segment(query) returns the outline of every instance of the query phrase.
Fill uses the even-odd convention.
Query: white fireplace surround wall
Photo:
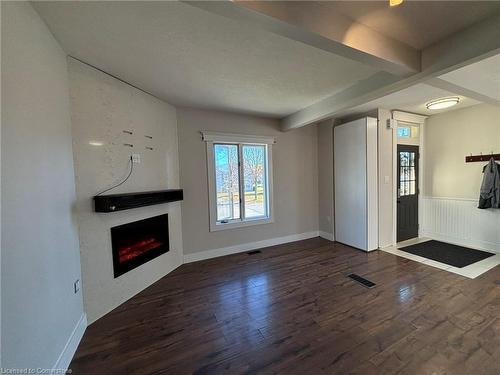
[[[141,155],[141,164],[135,164],[133,173],[127,183],[109,193],[118,193],[179,188],[179,173],[177,123],[176,111],[174,107],[69,57],[68,62],[69,68],[73,145],[77,201],[75,207],[78,219],[84,299],[84,306],[90,323],[101,317],[182,264],[181,202],[176,202],[111,213],[97,213],[93,212],[92,197],[99,191],[109,187],[123,179],[128,173],[130,154],[136,153]],[[169,213],[170,251],[115,279],[113,275],[112,253],[110,228],[119,225],[159,215]],[[135,147],[124,146],[125,142]]]

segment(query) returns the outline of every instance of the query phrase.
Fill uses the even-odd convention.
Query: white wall
[[[477,208],[477,199],[442,198],[425,196],[422,200],[422,223],[421,228],[423,237],[427,237],[435,239],[477,248],[500,253],[500,210],[496,209],[489,209],[483,210]]]
[[[1,272],[1,255],[2,251],[1,228],[2,227],[1,222],[1,209],[2,211],[1,204],[1,166],[0,169],[0,368],[2,368],[2,342],[1,338],[2,334],[2,317],[1,310],[2,312],[1,303],[1,289],[2,291],[1,284],[1,279],[2,281]],[[2,101],[2,90],[0,87],[0,167],[1,165],[1,144],[2,124],[3,116],[1,115]],[[0,19],[1,19],[3,7],[0,4]],[[0,48],[0,63],[2,60],[2,48]],[[0,41],[2,37],[2,28],[0,24]],[[1,78],[1,72],[0,74],[0,80]]]
[[[253,242],[312,232],[318,233],[318,187],[317,164],[317,130],[314,125],[284,133],[279,130],[279,124],[277,120],[219,112],[180,108],[178,112],[181,185],[184,189],[183,218],[184,254],[191,256],[196,253],[206,250],[233,247]],[[273,145],[274,201],[274,223],[214,232],[209,232],[209,222],[206,155],[206,147],[199,132],[203,130],[258,135],[270,135],[276,137],[277,143]]]
[[[96,214],[93,210],[92,197],[100,191],[121,181],[128,173],[130,154],[137,153],[141,155],[141,163],[135,165],[133,173],[127,182],[110,193],[142,191],[171,188],[180,188],[176,109],[170,105],[73,59],[69,58],[69,67],[74,160],[75,166],[77,199],[75,207],[78,219],[80,239],[85,310],[90,323],[102,316],[180,265],[182,261],[182,234],[181,203],[177,202],[112,213]],[[169,213],[170,251],[115,279],[113,273],[110,227],[158,215]],[[103,146],[91,146],[90,141],[104,142]],[[124,134],[123,130],[132,131],[133,135]],[[126,147],[123,143],[133,144],[134,148]],[[152,146],[154,151],[147,150],[145,146]],[[153,140],[149,140],[145,135],[153,136]]]
[[[482,180],[482,169],[486,162],[465,163],[465,156],[471,153],[475,155],[481,153],[500,152],[500,127],[498,123],[500,116],[500,108],[485,103],[429,117],[426,121],[424,135],[424,179],[422,208],[423,212],[422,235],[429,237],[480,248],[500,253],[500,210],[496,209],[481,210],[477,208],[480,187]]]
[[[2,281],[2,366],[6,368],[48,368],[65,365],[65,357],[57,361],[83,313],[81,292],[73,293],[73,282],[80,277],[80,262],[76,221],[72,213],[75,196],[66,56],[29,3],[2,3],[2,156],[2,238]]]
[[[395,195],[393,184],[394,178],[394,156],[393,147],[396,137],[396,129],[387,128],[387,120],[391,118],[391,114],[389,110],[383,109],[378,109],[378,177],[379,181],[378,190],[379,199],[378,203],[379,211],[379,216],[378,220],[379,224],[379,246],[381,248],[393,245],[394,233],[394,193]]]
[[[333,130],[334,120],[330,119],[319,123],[317,126],[318,132],[318,203],[319,225],[320,235],[332,241],[334,237],[334,187],[333,144]]]
[[[491,152],[500,153],[500,107],[485,104],[481,104],[429,117],[426,122],[424,136],[425,155],[424,184],[423,188],[425,196],[456,198],[465,198],[478,199],[482,176],[482,168],[485,163],[465,163],[465,156],[471,154],[487,154]]]

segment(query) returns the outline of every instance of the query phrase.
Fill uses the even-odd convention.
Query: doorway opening
[[[392,115],[396,123],[393,135],[393,177],[393,244],[396,245],[404,241],[413,240],[420,238],[420,226],[422,219],[422,203],[420,195],[423,181],[423,162],[422,155],[424,151],[423,136],[426,116],[407,113],[399,111],[393,111]]]
[[[419,146],[398,144],[397,149],[397,242],[401,242],[410,239],[418,237],[419,223],[419,201],[418,197],[419,193]]]

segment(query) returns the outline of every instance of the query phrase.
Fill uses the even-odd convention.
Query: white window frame
[[[210,223],[209,228],[210,232],[270,223],[274,222],[273,190],[272,149],[272,145],[276,142],[274,137],[235,134],[204,131],[202,133],[203,139],[206,143],[208,183],[209,205],[209,219]],[[216,186],[215,171],[214,144],[229,144],[238,145],[239,158],[240,162],[239,170],[240,182],[240,219],[231,220],[226,223],[217,222],[217,207]],[[268,216],[254,218],[244,219],[244,200],[241,191],[244,184],[244,179],[242,153],[242,147],[239,145],[265,145],[267,150],[266,160],[267,202],[267,208]]]

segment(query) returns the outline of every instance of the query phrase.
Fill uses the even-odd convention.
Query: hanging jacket
[[[478,208],[484,209],[487,208],[500,208],[500,165],[495,162],[494,158],[491,158],[489,162],[485,167],[483,171],[483,179],[480,191],[480,195]]]

